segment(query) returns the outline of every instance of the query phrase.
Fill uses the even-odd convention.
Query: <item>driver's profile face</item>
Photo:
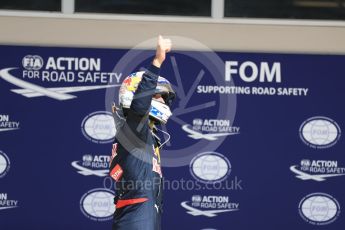
[[[153,100],[157,100],[156,101],[166,104],[165,103],[164,99],[163,99],[161,94],[154,94],[153,96]]]

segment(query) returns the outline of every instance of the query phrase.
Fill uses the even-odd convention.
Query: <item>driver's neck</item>
[[[154,121],[150,120],[149,123],[149,127],[152,131],[154,126]]]

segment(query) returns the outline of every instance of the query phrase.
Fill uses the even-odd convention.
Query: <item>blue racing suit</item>
[[[160,69],[152,65],[144,73],[133,98],[130,108],[126,113],[126,119],[121,122],[115,119],[117,131],[113,145],[112,158],[110,168],[110,175],[115,181],[115,196],[114,200],[116,207],[113,219],[113,230],[161,230],[161,224],[160,226],[162,207],[162,176],[160,164],[159,147],[159,142],[149,125],[149,115],[152,97],[155,92]]]

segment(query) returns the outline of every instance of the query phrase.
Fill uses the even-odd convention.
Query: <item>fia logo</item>
[[[25,69],[30,70],[38,70],[42,68],[43,66],[43,60],[40,56],[36,55],[26,55],[22,60],[22,64]]]

